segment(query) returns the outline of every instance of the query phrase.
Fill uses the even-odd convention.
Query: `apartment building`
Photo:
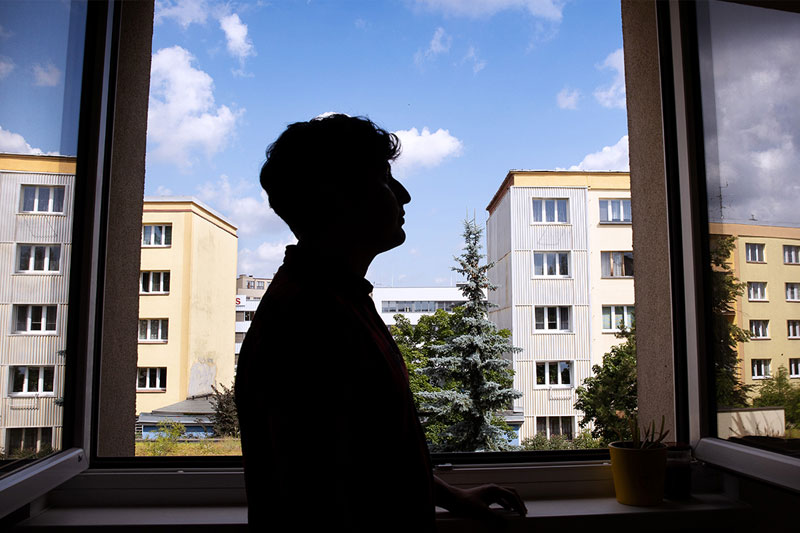
[[[733,274],[746,286],[744,294],[737,299],[735,319],[738,326],[750,332],[750,341],[739,344],[739,355],[742,363],[741,374],[744,384],[757,385],[752,394],[757,394],[757,387],[766,379],[775,376],[779,367],[783,366],[788,370],[791,381],[800,383],[800,228],[743,224],[710,223],[710,235],[734,236],[735,247],[731,257]]]
[[[488,206],[487,237],[488,261],[496,263],[489,273],[491,282],[499,287],[487,296],[494,305],[488,316],[499,326],[512,331],[512,343],[523,350],[513,355],[515,388],[524,393],[514,404],[514,411],[524,417],[519,438],[525,439],[537,433],[575,435],[581,415],[573,406],[577,399],[575,390],[591,373],[591,365],[601,363],[603,354],[620,341],[615,335],[621,324],[631,325],[634,313],[633,263],[629,174],[621,172],[517,171],[511,170]]]
[[[394,324],[394,314],[403,314],[412,324],[416,324],[421,316],[434,314],[436,310],[442,309],[450,313],[456,307],[466,302],[459,286],[455,287],[375,287],[371,293],[376,309],[387,326]]]
[[[67,157],[0,154],[0,322],[4,325],[0,340],[0,452],[7,454],[23,451],[36,452],[49,447],[60,450],[62,429],[66,322],[68,302],[72,220],[72,199],[76,159]]]
[[[235,302],[236,310],[235,339],[235,364],[238,365],[238,359],[242,343],[262,298],[273,278],[259,278],[246,274],[240,274],[236,280],[236,298]]]
[[[234,376],[235,313],[230,305],[236,294],[237,227],[222,216],[194,197],[145,197],[142,218],[137,377],[136,382],[136,414],[150,412],[191,398],[212,394],[212,385],[223,384],[230,387]]]

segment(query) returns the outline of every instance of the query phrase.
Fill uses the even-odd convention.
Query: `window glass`
[[[714,357],[716,377],[717,436],[760,446],[766,436],[800,438],[791,408],[772,392],[789,385],[795,339],[800,331],[797,313],[784,303],[798,300],[798,284],[793,265],[800,261],[800,213],[796,208],[796,169],[800,163],[796,143],[786,141],[800,135],[800,90],[792,58],[800,54],[800,14],[726,2],[713,1],[697,5],[707,198],[710,241],[710,305],[715,311],[712,330],[719,335],[708,343]],[[785,300],[773,297],[767,302],[769,288],[785,287]]]

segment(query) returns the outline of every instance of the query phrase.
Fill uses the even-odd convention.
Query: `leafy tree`
[[[484,290],[494,290],[486,275],[492,264],[481,265],[480,242],[482,231],[474,221],[465,220],[464,225],[465,250],[463,254],[455,259],[459,266],[452,268],[467,279],[461,291],[467,300],[461,309],[461,314],[452,321],[453,335],[442,344],[431,346],[431,354],[424,369],[431,383],[439,385],[441,390],[419,392],[423,411],[429,413],[430,420],[442,424],[443,428],[434,447],[442,451],[483,451],[512,449],[509,441],[514,431],[497,415],[499,411],[508,408],[514,399],[522,395],[511,387],[513,371],[508,368],[509,362],[502,356],[518,350],[510,344],[508,332],[498,332],[495,325],[486,318],[489,305],[484,296]]]
[[[240,437],[238,413],[235,403],[234,385],[228,388],[220,383],[220,389],[212,385],[213,395],[209,398],[213,411],[210,418],[213,424],[213,428],[215,436],[225,436]]]
[[[627,418],[637,413],[637,384],[635,324],[629,329],[622,326],[616,336],[626,341],[621,344],[613,347],[603,357],[602,365],[592,366],[593,376],[585,379],[583,384],[575,391],[578,397],[575,408],[583,412],[584,416],[580,422],[582,428],[593,422],[592,436],[611,442],[618,439],[624,440],[630,437],[630,430],[628,426]]]
[[[521,448],[526,451],[545,450],[562,450],[585,449],[595,449],[604,447],[602,439],[594,437],[589,429],[583,429],[572,441],[563,435],[553,435],[548,439],[544,433],[538,433],[533,437],[524,439],[521,444]]]
[[[753,406],[758,407],[769,407],[780,406],[784,407],[785,413],[785,418],[787,427],[797,427],[800,423],[800,386],[795,386],[791,384],[787,368],[780,366],[775,377],[763,381],[758,390],[759,395],[753,399]]]
[[[713,323],[713,352],[716,387],[716,401],[718,407],[746,407],[748,403],[748,393],[752,390],[752,386],[743,384],[740,377],[740,362],[737,349],[738,344],[749,340],[749,332],[737,326],[733,320],[736,298],[744,293],[746,284],[738,281],[730,267],[729,261],[735,246],[735,238],[731,236],[713,236],[710,242],[711,276],[711,288],[710,305]]]

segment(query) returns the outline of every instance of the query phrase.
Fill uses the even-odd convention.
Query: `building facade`
[[[450,313],[455,307],[463,304],[466,300],[462,293],[460,287],[375,287],[371,294],[377,310],[386,325],[394,324],[394,315],[403,314],[412,324],[416,324],[421,316],[434,314],[435,310],[442,309]]]
[[[743,295],[737,299],[735,310],[735,320],[738,326],[750,332],[749,342],[739,343],[738,350],[741,361],[741,376],[745,385],[755,385],[752,395],[758,395],[758,387],[764,380],[775,376],[779,367],[786,368],[792,383],[800,383],[800,228],[743,224],[711,223],[709,232],[713,236],[732,236],[735,240],[735,247],[731,256],[732,269],[736,278],[745,285]]]
[[[230,305],[236,294],[237,228],[214,210],[193,197],[145,197],[143,212],[139,310],[136,414],[148,412],[195,397],[211,394],[213,385],[231,386],[234,376],[235,314]]]
[[[240,274],[236,280],[236,298],[235,302],[236,310],[235,339],[235,364],[238,365],[238,359],[242,343],[262,298],[272,280],[271,278],[259,278],[244,274]]]
[[[72,205],[75,159],[66,157],[0,154],[0,287],[0,323],[3,327],[0,337],[0,452],[10,455],[22,452],[40,452],[50,447],[60,450],[63,410],[61,406],[64,386],[64,357],[69,285],[69,267],[71,255]]]
[[[615,336],[620,324],[631,325],[634,312],[633,264],[629,175],[622,172],[510,171],[488,207],[487,236],[488,261],[496,263],[489,273],[491,282],[498,287],[487,296],[494,305],[488,316],[500,327],[512,330],[512,343],[523,351],[512,355],[516,389],[524,395],[514,403],[514,411],[524,417],[519,438],[524,439],[541,432],[547,435],[561,434],[571,437],[576,434],[581,413],[574,409],[577,388],[591,373],[591,365],[601,363],[603,354],[622,341]]]

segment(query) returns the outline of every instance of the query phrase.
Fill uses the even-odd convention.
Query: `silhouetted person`
[[[524,514],[524,506],[515,492],[492,485],[465,491],[451,487],[433,476],[425,438],[417,417],[402,356],[369,297],[373,287],[363,278],[376,255],[400,245],[405,239],[403,206],[411,200],[408,191],[392,177],[390,163],[399,153],[399,140],[366,119],[334,115],[293,124],[269,147],[260,178],[273,210],[288,224],[300,242],[287,248],[285,259],[262,300],[241,348],[235,390],[240,422],[250,526],[275,526],[277,531],[305,530],[314,531],[405,531],[413,533],[435,530],[435,505],[470,514],[490,513],[488,505],[495,502]]]

